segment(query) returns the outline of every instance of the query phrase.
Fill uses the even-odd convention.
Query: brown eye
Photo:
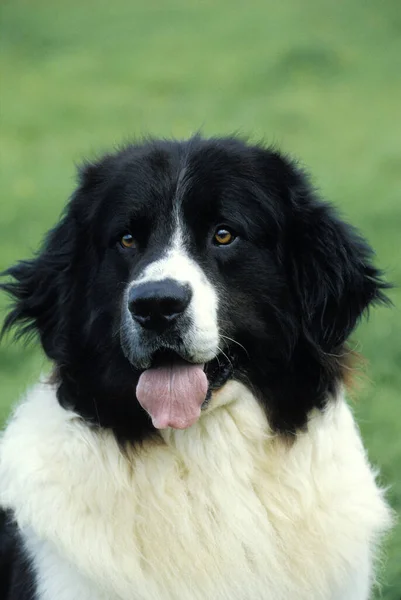
[[[135,242],[133,237],[131,234],[127,233],[128,234],[123,235],[120,240],[121,246],[124,248],[132,248],[135,246]]]
[[[224,228],[218,228],[214,235],[214,242],[218,245],[227,245],[233,242],[235,238],[234,234],[231,233],[231,232]]]

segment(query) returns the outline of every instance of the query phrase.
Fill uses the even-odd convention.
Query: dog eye
[[[226,228],[218,228],[215,233],[214,236],[214,243],[217,245],[228,245],[232,243],[235,239],[236,236]]]
[[[120,243],[123,248],[132,248],[135,246],[135,242],[133,236],[129,233],[125,233],[120,239]]]

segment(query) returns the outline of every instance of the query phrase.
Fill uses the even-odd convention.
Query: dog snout
[[[165,279],[167,280],[147,282],[135,285],[130,289],[128,297],[128,307],[133,319],[145,329],[152,330],[159,332],[165,330],[174,323],[185,312],[192,298],[192,293],[191,288],[187,285],[181,284],[173,280]]]

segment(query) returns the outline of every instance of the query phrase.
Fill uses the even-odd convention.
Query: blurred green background
[[[401,242],[401,4],[399,0],[349,0],[342,2],[323,0],[240,1],[236,0],[174,1],[92,0],[3,0],[1,4],[1,188],[0,269],[33,253],[47,228],[54,223],[74,185],[74,163],[132,138],[147,134],[182,137],[201,129],[206,134],[239,133],[272,142],[300,158],[313,174],[317,185],[369,239],[377,251],[377,261],[397,287],[390,294],[396,308],[373,310],[368,324],[362,324],[354,336],[353,346],[368,359],[367,377],[354,405],[371,461],[379,465],[392,507],[401,512],[401,328],[400,324]],[[0,420],[7,417],[12,403],[46,364],[38,349],[4,342],[0,347],[1,390]],[[398,525],[387,542],[376,596],[389,600],[401,600],[401,529]],[[2,298],[2,312],[7,302]]]

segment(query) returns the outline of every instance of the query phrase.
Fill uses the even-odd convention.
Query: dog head
[[[383,280],[371,261],[371,250],[354,229],[340,220],[331,206],[318,199],[302,170],[275,150],[249,145],[235,139],[204,139],[197,137],[185,142],[154,141],[125,148],[81,169],[79,185],[58,225],[49,233],[40,253],[34,259],[18,263],[6,272],[13,279],[2,286],[14,299],[14,305],[5,322],[5,330],[16,325],[20,336],[38,331],[44,351],[56,366],[59,401],[93,422],[114,429],[118,435],[138,440],[160,426],[188,427],[228,379],[238,379],[251,387],[265,407],[273,428],[290,433],[303,426],[312,407],[322,407],[342,378],[344,344],[364,311],[372,303],[385,301]]]

